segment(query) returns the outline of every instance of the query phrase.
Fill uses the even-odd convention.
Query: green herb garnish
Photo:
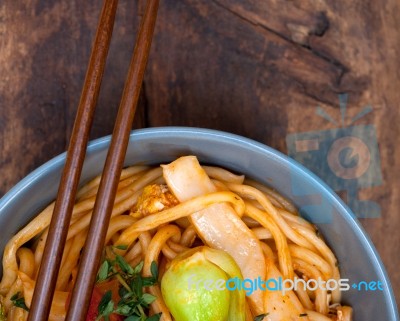
[[[150,271],[151,269],[151,273],[154,279],[158,280],[158,267],[155,261],[154,260],[151,264]]]
[[[105,260],[100,267],[97,278],[98,282],[100,282],[106,280],[108,277],[110,266],[109,267],[109,262],[106,260]]]
[[[115,257],[114,259],[106,258],[100,267],[98,272],[97,279],[97,283],[108,281],[115,278],[119,281],[120,286],[118,291],[120,297],[119,301],[115,303],[112,299],[112,295],[111,290],[104,294],[98,307],[98,316],[96,320],[103,318],[108,321],[111,314],[115,313],[126,317],[124,321],[156,321],[160,319],[161,314],[157,314],[149,317],[147,313],[149,305],[157,298],[149,293],[143,293],[143,287],[154,286],[158,281],[158,268],[156,262],[151,262],[151,277],[142,277],[141,274],[144,264],[142,260],[137,266],[133,267],[120,255],[114,252],[114,248],[120,250],[126,249],[126,247],[119,246],[117,247],[111,247],[111,252]]]
[[[29,309],[26,305],[24,297],[22,296],[20,292],[18,292],[14,294],[10,299],[14,305],[15,306],[23,309],[27,311],[29,311]]]
[[[104,318],[104,321],[108,321],[109,319],[109,315],[113,313],[114,309],[114,303],[112,299],[112,293],[111,291],[107,291],[102,298],[99,304],[98,309],[98,315],[96,319],[96,321],[101,320],[101,318]]]
[[[128,248],[128,246],[124,245],[118,245],[116,246],[112,246],[116,249],[121,250],[127,250]]]
[[[146,319],[148,320],[145,321],[156,321],[160,320],[161,316],[161,313],[157,313],[159,314],[156,314]]]

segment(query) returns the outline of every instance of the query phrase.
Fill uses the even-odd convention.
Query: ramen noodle
[[[340,274],[335,256],[319,234],[316,227],[299,216],[292,204],[275,191],[257,182],[218,167],[200,165],[195,156],[184,156],[169,164],[156,167],[134,166],[126,168],[122,172],[107,234],[104,253],[88,313],[87,320],[197,320],[255,320],[352,321],[352,308],[341,304],[340,286],[321,286],[310,288],[311,280],[325,284],[340,284]],[[0,285],[0,320],[27,320],[38,271],[42,257],[54,204],[52,203],[15,235],[5,247],[3,259],[3,275]],[[64,320],[77,273],[81,251],[84,245],[100,180],[98,176],[79,190],[73,212],[50,313],[50,320]],[[301,286],[294,287],[295,281]]]

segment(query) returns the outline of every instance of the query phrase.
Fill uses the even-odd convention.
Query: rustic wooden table
[[[400,3],[396,0],[369,1],[321,0],[251,0],[245,1],[229,0],[162,0],[158,22],[135,128],[170,125],[196,126],[225,130],[255,139],[303,161],[335,187],[348,202],[360,199],[374,201],[381,211],[369,207],[376,217],[360,219],[362,224],[370,235],[388,270],[396,295],[400,300],[400,214],[400,150],[396,148],[400,135],[400,72],[400,21]],[[1,196],[29,172],[66,149],[80,93],[101,2],[93,0],[3,0],[0,4],[0,189]],[[92,132],[92,138],[110,134],[115,116],[143,4],[139,1],[121,0],[111,50],[100,97],[99,107]],[[359,166],[363,161],[370,165],[366,178],[360,177],[367,169],[356,170],[350,178],[339,170]],[[338,94],[348,93],[345,115],[340,113]],[[336,154],[332,156],[323,147],[338,141]],[[345,136],[358,136],[358,145],[346,145]],[[317,146],[304,131],[320,138]],[[336,155],[344,164],[328,163]]]

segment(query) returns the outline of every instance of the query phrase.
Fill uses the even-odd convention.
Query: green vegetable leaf
[[[132,273],[136,274],[139,274],[142,270],[144,265],[144,261],[142,261],[138,263],[135,267],[133,271],[135,271]]]
[[[157,282],[157,280],[155,278],[151,277],[144,277],[142,278],[143,286],[147,287],[145,286],[151,286],[156,284]]]
[[[140,297],[142,296],[143,292],[143,279],[139,274],[133,281],[132,289],[134,289],[137,296]]]
[[[116,257],[116,261],[117,263],[120,267],[122,271],[126,273],[131,275],[135,274],[134,271],[134,270],[126,261],[121,255],[117,255]]]
[[[155,301],[156,299],[156,297],[148,293],[144,293],[142,296],[142,301],[146,303],[147,304],[149,304]]]
[[[152,276],[142,278],[141,273],[143,269],[144,262],[143,261],[133,267],[120,255],[112,250],[117,247],[111,246],[110,251],[106,251],[106,259],[100,266],[97,277],[98,282],[109,280],[118,280],[119,284],[118,292],[119,296],[118,302],[114,303],[111,291],[106,292],[103,296],[99,304],[97,321],[103,320],[108,321],[111,314],[115,314],[123,316],[125,321],[144,321],[148,320],[152,321],[160,319],[160,315],[154,315],[148,318],[149,306],[157,297],[144,292],[144,287],[151,286],[157,283],[158,271],[157,263],[152,262],[151,267]],[[107,258],[107,254],[112,257]],[[118,249],[125,249],[121,247]]]
[[[159,314],[156,314],[146,319],[146,321],[156,321],[160,320],[162,313],[157,313]]]
[[[124,320],[126,321],[139,321],[141,320],[141,316],[133,315],[129,316],[129,317]]]
[[[29,309],[26,305],[25,300],[21,293],[22,292],[18,292],[14,294],[10,299],[14,305],[15,306],[23,309],[27,311],[29,311]]]
[[[161,313],[157,313],[159,314],[156,314],[146,319],[146,321],[156,321],[160,320],[161,316]]]
[[[127,250],[128,248],[128,246],[126,245],[118,245],[116,246],[113,247],[120,250]]]
[[[152,261],[151,266],[150,268],[151,272],[152,275],[155,280],[158,280],[158,275],[159,275],[157,263],[154,261]]]
[[[100,267],[97,277],[99,283],[100,282],[106,280],[108,277],[109,272],[110,268],[110,262],[109,264],[108,260],[105,260]]]
[[[134,310],[134,308],[130,306],[125,303],[121,304],[119,304],[115,310],[115,313],[126,316],[128,316],[132,314]]]
[[[113,313],[114,309],[114,303],[112,299],[112,293],[111,291],[107,291],[103,296],[99,304],[98,309],[98,316],[96,319],[96,320],[100,320],[103,316],[104,318],[104,320],[107,321],[110,314]]]
[[[98,309],[100,314],[102,314],[105,310],[108,303],[112,301],[112,294],[111,290],[108,290],[103,296],[99,304]]]

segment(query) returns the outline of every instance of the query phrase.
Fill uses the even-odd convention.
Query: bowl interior
[[[168,127],[138,130],[132,132],[125,164],[153,164],[169,162],[180,156],[192,154],[197,156],[201,162],[221,166],[262,182],[274,188],[296,204],[307,219],[315,223],[328,243],[333,249],[339,261],[342,278],[349,279],[350,284],[362,282],[381,281],[383,290],[359,291],[353,288],[343,294],[343,301],[354,307],[354,321],[380,320],[393,321],[399,320],[396,305],[386,273],[379,258],[365,233],[354,218],[352,213],[334,193],[319,179],[303,167],[282,154],[260,143],[235,135],[211,130],[191,128]],[[65,159],[64,153],[39,168],[30,174],[0,200],[0,248],[2,252],[5,245],[15,232],[24,225],[37,213],[55,198],[62,169]],[[92,142],[89,147],[81,181],[84,182],[101,172],[105,159],[110,138],[106,137]]]

